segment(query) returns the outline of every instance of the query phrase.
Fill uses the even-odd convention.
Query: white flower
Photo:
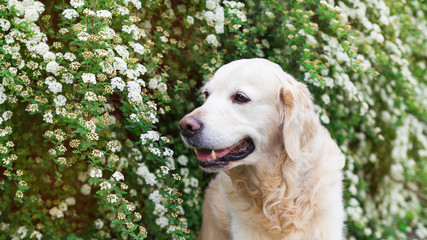
[[[217,4],[215,0],[207,0],[206,3],[206,8],[210,10],[212,10],[216,8]]]
[[[150,146],[148,148],[149,151],[155,155],[160,156],[161,156],[161,152],[159,148],[154,147],[153,143],[152,145],[151,143]]]
[[[162,173],[165,175],[168,174],[170,169],[166,166],[161,166],[160,168]]]
[[[418,223],[417,228],[415,231],[416,235],[421,239],[426,239],[427,237],[427,229],[422,223]]]
[[[67,211],[68,209],[68,204],[65,202],[60,202],[58,206],[61,211]]]
[[[112,18],[112,15],[110,11],[104,10],[98,10],[96,13],[97,17],[105,19],[109,19]]]
[[[96,101],[97,99],[97,95],[95,93],[91,92],[86,92],[85,95],[85,100],[90,101]]]
[[[274,13],[270,12],[272,11],[267,11],[266,10],[265,15],[271,19],[275,17]]]
[[[365,228],[364,231],[365,236],[371,236],[372,232],[373,231],[369,228]]]
[[[155,206],[155,210],[154,208],[153,214],[159,216],[163,216],[167,211],[166,207],[162,204],[156,203]]]
[[[330,103],[330,99],[329,95],[325,94],[324,93],[321,97],[322,101],[327,105]]]
[[[94,149],[91,154],[92,156],[99,159],[104,158],[104,153],[101,151],[97,149]]]
[[[90,132],[86,134],[86,137],[93,141],[97,141],[99,138],[98,134],[94,132]]]
[[[79,172],[78,176],[77,177],[77,178],[79,181],[84,182],[87,180],[88,176],[87,172],[85,171],[83,172]]]
[[[132,24],[133,25],[128,26],[130,25],[123,25],[122,27],[122,31],[126,33],[131,34],[133,30],[134,31],[137,31],[138,27],[136,25]]]
[[[154,203],[160,203],[163,199],[162,195],[160,194],[159,190],[155,190],[150,194],[149,199]]]
[[[96,15],[96,13],[92,10],[88,8],[87,8],[83,10],[83,14],[86,16],[91,17],[95,17]]]
[[[160,136],[158,132],[154,131],[150,131],[152,130],[148,131],[146,132],[148,133],[143,134],[142,133],[140,137],[142,144],[145,144],[147,142],[147,138],[149,140],[155,141],[158,141],[160,138]]]
[[[104,27],[101,31],[99,31],[98,35],[102,37],[101,38],[105,40],[110,39],[112,39],[115,35],[115,31],[112,29],[108,27]]]
[[[79,15],[77,11],[73,9],[65,9],[62,13],[63,16],[67,19],[71,20],[72,18],[79,17]]]
[[[27,8],[25,11],[24,19],[28,22],[33,22],[37,21],[39,17],[41,12],[39,12],[39,10],[29,7],[31,8]]]
[[[180,155],[177,159],[178,163],[184,166],[186,166],[188,163],[188,158],[184,155]]]
[[[104,225],[104,222],[100,219],[96,219],[98,220],[94,220],[96,221],[94,222],[97,229],[102,229]]]
[[[129,117],[131,121],[136,122],[140,121],[139,120],[138,116],[134,113],[132,113]]]
[[[0,21],[0,26],[4,32],[8,31],[10,27],[10,22],[8,20],[1,18]]]
[[[93,177],[101,178],[102,176],[102,170],[101,170],[97,168],[94,167],[90,169],[89,173],[90,177],[94,178]]]
[[[215,35],[213,34],[211,34],[207,36],[206,39],[207,42],[215,47],[218,47],[219,43]]]
[[[52,77],[47,77],[49,78],[46,78],[45,82],[48,86],[48,88],[51,92],[55,94],[61,92],[62,92],[62,84],[58,82]]]
[[[107,200],[112,203],[116,203],[118,201],[118,197],[114,194],[111,194],[107,196]]]
[[[56,206],[54,207],[53,208],[49,210],[49,214],[54,217],[58,218],[62,218],[64,216],[62,211],[57,207]]]
[[[163,216],[162,216],[157,219],[156,220],[156,224],[160,226],[160,228],[163,228],[169,225],[169,222],[167,218]]]
[[[61,69],[59,64],[57,62],[53,61],[49,62],[46,66],[46,71],[49,72],[53,73],[56,77],[59,73],[60,69]]]
[[[174,152],[174,151],[168,148],[165,148],[164,152],[163,153],[164,156],[168,157],[172,157]]]
[[[145,49],[141,44],[137,43],[130,43],[130,45],[136,53],[142,54],[141,55],[145,53]]]
[[[142,6],[141,1],[137,0],[130,0],[130,3],[131,1],[133,5],[134,3],[135,8],[139,10],[141,7]]]
[[[113,179],[114,177],[117,181],[124,180],[124,178],[123,174],[117,171],[112,175]]]
[[[48,123],[53,123],[53,116],[51,112],[48,112],[43,115],[43,120]]]
[[[111,184],[109,182],[105,181],[101,183],[100,186],[101,190],[107,190],[111,188]]]
[[[224,8],[222,7],[217,7],[215,11],[215,32],[219,34],[224,33]]]
[[[133,69],[126,69],[125,74],[129,79],[136,80],[139,75],[139,72],[137,70]]]
[[[56,60],[56,55],[54,53],[50,52],[45,52],[47,53],[43,54],[43,60],[46,62],[50,62]]]
[[[116,152],[116,151],[120,152],[122,147],[121,143],[119,142],[121,141],[115,140],[111,140],[113,141],[109,141],[107,144],[109,148],[112,152]]]
[[[152,78],[149,80],[148,87],[151,89],[156,89],[158,85],[159,80],[157,79],[159,78]]]
[[[142,103],[142,97],[140,93],[136,92],[129,92],[128,96],[129,102],[134,104],[138,104]]]
[[[34,230],[31,234],[30,237],[30,239],[34,239],[34,238],[38,240],[41,240],[43,236],[39,231]]]
[[[135,81],[130,81],[128,82],[127,83],[128,87],[128,91],[133,92],[141,93],[139,92],[141,92],[141,88],[139,84]]]
[[[0,86],[0,104],[2,104],[7,100],[7,96],[4,92],[5,90],[3,85],[1,83]]]
[[[135,81],[130,81],[126,84],[128,85],[128,90],[129,92],[128,97],[130,102],[135,103],[141,103],[142,101],[142,97],[140,93],[141,93],[141,86]]]
[[[127,208],[129,211],[134,211],[135,209],[135,205],[131,204],[129,204],[128,203]]]
[[[194,24],[194,18],[191,16],[187,16],[186,18],[186,22],[190,25]]]
[[[60,83],[56,81],[53,81],[49,83],[48,86],[49,90],[54,93],[58,93],[62,92],[62,84],[60,84]]]
[[[79,33],[78,32],[77,36],[80,41],[87,41],[90,35],[86,32],[84,31],[83,31]]]
[[[159,83],[158,86],[158,90],[162,93],[166,92],[167,90],[167,85],[164,83]]]
[[[58,33],[63,34],[65,34],[69,32],[69,30],[65,28],[60,28],[62,29],[59,29]]]
[[[141,74],[139,75],[143,75],[145,74],[147,70],[145,66],[141,64],[138,63],[136,66],[136,70]],[[139,83],[139,84],[144,86],[145,88],[145,84],[141,79],[142,83],[137,82]]]
[[[70,0],[70,3],[72,7],[76,8],[83,7],[84,5],[84,1],[82,0]]]
[[[211,11],[207,11],[203,13],[203,17],[204,17],[206,21],[210,22],[214,20],[215,14]]]
[[[243,12],[239,11],[236,13],[236,15],[242,22],[246,22],[247,20],[246,16]]]
[[[318,45],[318,41],[311,35],[307,34],[305,35],[306,39],[306,43],[309,45],[314,46],[314,47]]]
[[[69,198],[65,199],[65,202],[70,206],[71,206],[75,205],[76,201],[74,197],[67,197]]]
[[[149,170],[145,165],[146,164],[140,163],[136,173],[138,174],[136,175],[142,176],[147,184],[153,186],[157,183],[156,180],[156,176],[152,173]]]
[[[120,90],[121,91],[123,91],[126,85],[124,81],[119,77],[114,77],[116,78],[111,79],[111,84],[114,90],[114,88],[116,88]]]
[[[2,114],[2,119],[3,117],[4,121],[8,121],[13,115],[12,111],[8,111],[10,110],[6,111]]]
[[[369,108],[369,107],[368,103],[364,102],[362,102],[360,110],[360,115],[363,116],[368,112]]]
[[[20,239],[24,239],[27,234],[28,231],[26,227],[24,226],[22,226],[18,228],[17,233],[18,234],[20,235]]]
[[[126,63],[123,59],[118,57],[114,57],[114,59],[113,66],[115,70],[120,70],[118,71],[123,72],[127,69],[127,65]]]
[[[123,16],[126,15],[130,14],[129,13],[129,9],[127,7],[123,6],[117,6],[117,9],[116,9],[119,14]]]
[[[67,52],[64,54],[64,59],[67,60],[71,62],[75,60],[76,58],[76,57],[73,53]]]
[[[161,36],[160,39],[161,41],[167,43],[168,42],[168,38],[164,36]]]
[[[127,59],[129,58],[129,53],[124,46],[118,45],[115,48],[115,50],[122,58]]]
[[[190,180],[190,184],[193,188],[197,188],[199,183],[197,179],[193,177],[191,177]]]
[[[329,118],[326,114],[322,114],[320,118],[320,119],[323,123],[328,124],[330,123],[330,119]]]
[[[97,83],[95,74],[91,73],[83,73],[81,77],[84,83],[90,83],[95,84]]]
[[[58,159],[58,163],[62,165],[65,165],[67,162],[65,157],[59,157]]]

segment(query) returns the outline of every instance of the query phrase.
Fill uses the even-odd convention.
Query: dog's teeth
[[[213,160],[215,160],[217,158],[216,155],[215,151],[213,149],[211,153],[212,159]]]

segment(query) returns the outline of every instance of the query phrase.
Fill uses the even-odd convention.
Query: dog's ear
[[[317,130],[318,124],[318,118],[316,112],[315,114],[311,95],[305,85],[294,80],[290,75],[286,74],[286,78],[284,82],[283,86],[280,90],[280,97],[282,106],[283,132],[283,138],[286,152],[289,158],[294,162],[298,162],[301,154],[301,150],[308,141],[313,137]]]

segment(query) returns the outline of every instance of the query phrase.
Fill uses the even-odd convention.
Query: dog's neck
[[[266,159],[263,161],[253,165],[243,165],[224,171],[227,176],[231,179],[234,189],[240,191],[247,191],[247,194],[253,197],[258,198],[262,198],[263,195],[268,194],[267,192],[274,186],[279,187],[284,184],[282,180],[287,178],[283,176],[283,167],[287,167],[289,165],[293,165],[294,163],[290,161],[284,150],[279,154],[274,155],[275,159]]]
[[[227,198],[233,202],[246,202],[248,210],[257,212],[259,214],[265,216],[262,218],[270,220],[271,226],[267,231],[272,234],[282,234],[295,229],[294,222],[296,221],[293,217],[298,209],[294,202],[299,202],[298,198],[303,190],[300,188],[301,184],[298,178],[298,168],[295,162],[290,160],[283,148],[280,154],[275,155],[276,159],[266,159],[262,163],[264,164],[239,166],[226,171],[225,173],[231,181],[231,188],[227,188],[225,192]],[[235,206],[237,211],[243,211],[239,206]],[[281,203],[276,202],[279,198]]]

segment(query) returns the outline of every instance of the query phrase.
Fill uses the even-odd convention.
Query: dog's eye
[[[238,103],[246,103],[250,101],[249,97],[248,97],[244,94],[240,92],[239,92],[235,94],[233,100],[233,102]]]
[[[207,90],[203,90],[202,93],[205,100],[209,97],[209,92]]]

